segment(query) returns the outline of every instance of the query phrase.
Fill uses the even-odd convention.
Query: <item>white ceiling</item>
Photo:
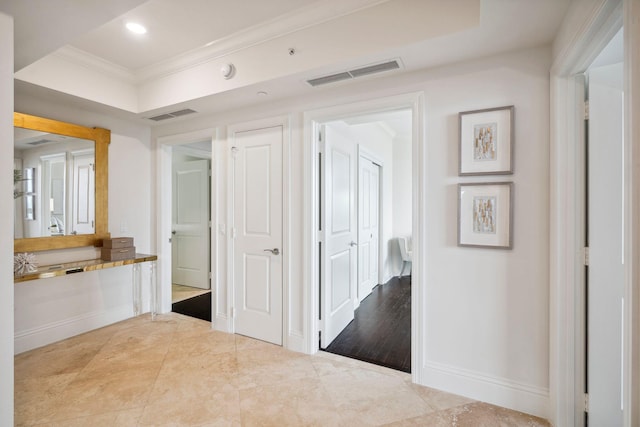
[[[82,0],[0,0],[0,11],[14,16],[16,32],[16,68],[20,69],[59,48],[66,46],[86,53],[130,72],[153,69],[195,54],[216,48],[222,56],[240,45],[258,45],[268,39],[294,33],[298,30],[337,19],[346,14],[359,12],[390,0],[237,0],[231,2],[218,0]],[[367,53],[337,62],[329,62],[309,70],[259,82],[138,114],[125,113],[121,110],[112,109],[117,115],[135,119],[183,108],[193,108],[200,112],[214,112],[224,108],[240,107],[267,101],[255,96],[258,90],[269,92],[268,101],[335,89],[330,85],[325,88],[311,88],[303,82],[310,78],[397,57],[403,65],[401,72],[408,72],[519,49],[552,43],[571,0],[480,0],[480,24],[474,27],[382,50],[370,49]],[[15,92],[42,96],[109,112],[109,107],[29,84],[17,83]],[[147,26],[149,32],[141,37],[125,32],[124,22],[132,18]],[[353,28],[352,39],[361,45],[367,42],[359,39],[366,29]],[[408,0],[402,3],[408,7],[419,6],[422,0]],[[457,0],[435,0],[444,2],[455,12]],[[337,52],[345,46],[333,44],[322,48]],[[326,42],[321,38],[315,38],[314,43],[319,47]],[[258,33],[264,39],[250,39]]]
[[[72,42],[72,46],[131,70],[143,68],[226,38],[232,35],[275,19],[286,14],[322,0],[280,0],[258,1],[236,0],[152,0],[91,31]],[[147,28],[148,33],[143,35],[133,34],[124,27],[127,21],[138,22]]]
[[[145,2],[146,0],[29,0],[0,0],[0,11],[14,17],[15,61],[16,70],[24,67],[70,42],[89,31]]]

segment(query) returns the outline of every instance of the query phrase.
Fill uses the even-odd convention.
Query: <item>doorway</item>
[[[319,257],[318,261],[320,341],[320,348],[330,352],[409,372],[411,363],[411,274],[400,277],[402,269],[399,240],[411,241],[412,183],[411,165],[412,139],[411,110],[404,109],[341,118],[319,124],[320,136],[317,155],[319,191],[318,196]]]
[[[586,71],[586,89],[588,110],[586,118],[586,143],[585,180],[586,184],[585,243],[587,254],[585,265],[585,380],[585,425],[623,426],[623,356],[624,254],[624,147],[623,31],[620,30]]]
[[[171,293],[172,311],[211,322],[211,207],[211,141],[200,141],[173,147],[171,167],[172,180],[171,251]]]

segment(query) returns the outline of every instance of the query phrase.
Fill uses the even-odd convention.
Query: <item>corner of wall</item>
[[[14,331],[14,288],[11,264],[13,243],[13,221],[2,221],[0,228],[0,282],[0,346],[0,405],[0,425],[13,425],[14,399],[14,343],[13,339]],[[0,13],[0,91],[3,95],[0,99],[0,141],[11,141],[13,137],[13,114],[14,106],[13,91],[14,53],[13,46],[14,30],[12,17]],[[3,144],[5,155],[0,156],[0,170],[6,171],[13,168],[13,149],[10,144]],[[5,202],[9,205],[14,203],[8,199],[13,184],[10,180],[8,173],[0,174],[0,193],[6,196]]]

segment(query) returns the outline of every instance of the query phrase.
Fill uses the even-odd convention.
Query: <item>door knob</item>
[[[273,248],[275,249],[264,249],[265,252],[270,252],[274,255],[279,255],[280,252],[278,248]]]
[[[171,235],[174,235],[176,234],[176,231],[174,230],[173,229],[171,233],[173,234]]]
[[[349,244],[351,247],[356,246],[357,246],[357,243],[353,241],[352,240]]]

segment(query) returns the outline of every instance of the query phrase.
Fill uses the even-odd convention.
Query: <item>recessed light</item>
[[[265,91],[259,91],[258,90],[257,95],[263,97],[268,95],[269,94]]]
[[[138,23],[133,22],[129,22],[127,23],[126,24],[126,28],[130,31],[137,34],[143,34],[147,33],[147,29],[142,25]]]

